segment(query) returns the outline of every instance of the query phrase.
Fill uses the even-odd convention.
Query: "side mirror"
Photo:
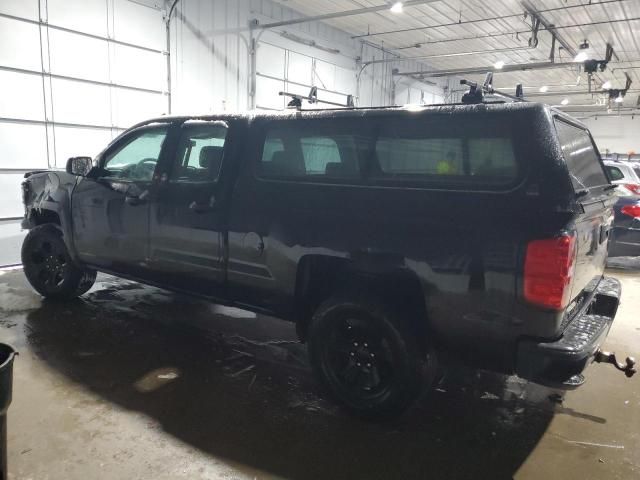
[[[66,166],[66,172],[73,175],[80,176],[86,176],[93,166],[93,161],[91,157],[79,156],[81,157],[72,157],[68,159]]]

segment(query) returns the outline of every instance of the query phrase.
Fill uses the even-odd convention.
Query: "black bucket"
[[[0,343],[0,480],[7,480],[7,430],[6,417],[7,411],[12,399],[13,367],[13,362],[14,358],[17,353],[11,346]]]

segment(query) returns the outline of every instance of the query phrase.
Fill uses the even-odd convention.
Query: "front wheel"
[[[33,228],[27,235],[23,243],[21,255],[24,272],[29,282],[36,291],[46,298],[57,300],[67,300],[75,298],[87,292],[94,284],[96,277],[96,271],[81,268],[74,264],[69,254],[59,229],[53,225],[45,224]]]
[[[401,413],[409,407],[419,395],[425,379],[424,358],[415,337],[398,312],[367,296],[337,296],[322,303],[311,321],[308,339],[310,361],[316,375],[339,402],[354,414],[368,418],[385,417]]]

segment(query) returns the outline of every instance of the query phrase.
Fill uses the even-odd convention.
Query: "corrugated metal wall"
[[[299,13],[268,0],[182,0],[177,6],[177,18],[171,29],[172,86],[174,111],[187,112],[197,111],[208,112],[221,109],[242,110],[251,104],[248,85],[249,65],[249,23],[253,18],[262,23],[299,18]],[[344,104],[347,95],[355,95],[359,106],[387,105],[392,101],[391,64],[376,64],[366,67],[358,80],[359,65],[355,58],[360,58],[363,62],[391,57],[389,53],[351,39],[349,34],[319,22],[311,22],[279,27],[258,34],[256,66],[257,71],[255,104],[258,109],[282,109],[287,101],[278,95],[279,90],[307,95],[311,86],[318,86],[319,98]],[[423,97],[427,104],[443,101],[442,88],[414,82],[408,85],[406,81],[396,87],[396,102],[401,103],[417,102]],[[419,65],[404,61],[403,66],[413,68]],[[315,42],[316,46],[308,46],[308,42]]]

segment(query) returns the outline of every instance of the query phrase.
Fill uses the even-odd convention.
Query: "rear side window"
[[[376,143],[375,150],[382,176],[425,175],[460,175],[464,173],[463,156],[463,141],[459,138],[417,138],[381,137]]]
[[[289,122],[287,128],[279,127],[268,131],[264,142],[262,156],[259,168],[259,176],[266,178],[306,178],[310,180],[330,178],[341,179],[354,179],[360,177],[358,143],[363,140],[356,134],[345,134],[342,128],[333,128],[326,125],[318,125],[314,122]]]
[[[327,165],[331,163],[338,164],[342,164],[342,159],[338,145],[335,140],[329,137],[303,137],[299,140],[305,167],[305,173],[308,175],[322,175],[326,174]]]
[[[624,178],[624,174],[622,172],[618,167],[610,166],[605,166],[605,170],[607,171],[609,178],[612,181],[622,180]]]
[[[564,158],[569,171],[574,189],[579,190],[605,185],[609,183],[601,166],[599,159],[588,131],[571,125],[559,119],[555,119],[555,123]]]
[[[405,115],[330,120],[307,120],[276,122],[266,132],[258,174],[262,178],[284,179],[289,178],[328,181],[339,179],[363,183],[445,189],[503,190],[512,187],[520,177],[514,142],[509,126],[504,120],[470,115],[455,119],[438,117],[427,113],[421,116]]]
[[[403,117],[379,122],[373,136],[374,152],[371,157],[370,178],[380,183],[392,183],[400,185],[454,189],[498,190],[507,188],[515,183],[519,175],[513,139],[508,125],[493,118],[468,115],[456,119],[432,117],[423,120],[407,117]]]
[[[470,138],[468,142],[469,156],[469,171],[472,176],[482,177],[492,179],[498,183],[509,182],[516,178],[517,172],[517,167],[512,140],[509,138]]]

